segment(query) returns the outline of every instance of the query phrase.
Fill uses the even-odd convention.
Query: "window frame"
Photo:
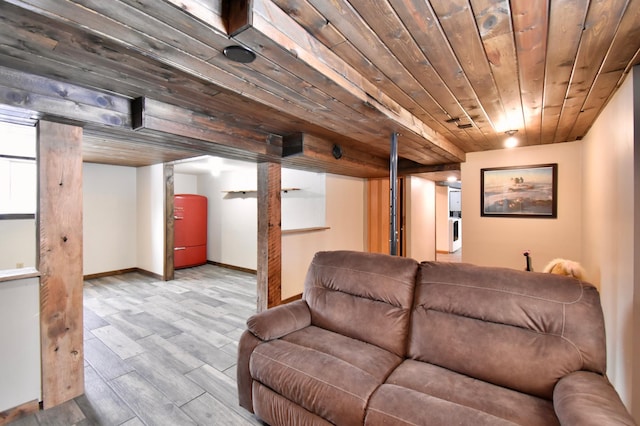
[[[37,213],[0,213],[0,220],[20,220],[35,219]],[[0,158],[12,160],[19,160],[34,161],[37,167],[37,157],[21,156],[0,154]],[[36,189],[36,197],[37,195],[37,187]]]

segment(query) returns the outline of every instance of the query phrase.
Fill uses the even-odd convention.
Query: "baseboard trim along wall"
[[[286,304],[294,301],[299,300],[302,298],[302,293],[298,294],[297,294],[286,299],[281,300],[280,304]]]
[[[163,276],[143,269],[134,267],[135,268],[129,268],[93,274],[84,275],[83,278],[85,280],[100,278],[136,272],[159,280],[163,280]]]
[[[139,268],[133,267],[135,268],[129,268],[98,273],[85,275],[83,277],[84,280],[88,280],[105,277],[118,275],[135,272],[160,280],[163,279],[162,275],[158,274]],[[217,266],[225,268],[239,271],[253,274],[257,274],[257,271],[252,269],[240,267],[212,261],[207,261],[207,264],[211,264]]]
[[[134,272],[138,272],[138,268],[128,268],[126,269],[125,269],[110,271],[99,273],[84,275],[83,278],[85,280],[95,279],[100,278],[128,273]]]
[[[207,263],[213,265],[225,268],[239,271],[253,274],[257,274],[257,271],[253,269],[246,268],[222,263],[209,260],[207,260]]]

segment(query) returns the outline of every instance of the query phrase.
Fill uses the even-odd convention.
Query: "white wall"
[[[362,179],[326,174],[326,225],[329,229],[310,232],[285,233],[282,238],[282,281],[281,298],[285,299],[302,293],[307,270],[314,254],[318,251],[329,250],[348,250],[365,251],[365,237],[366,225],[364,221],[366,209],[365,197],[366,191],[366,181]]]
[[[164,168],[162,164],[145,167],[136,168],[137,214],[137,266],[142,269],[162,276],[164,272],[164,239],[165,229],[164,206]]]
[[[407,193],[405,209],[407,234],[406,235],[406,256],[421,261],[430,261],[436,259],[436,186],[434,181],[429,180],[415,176],[408,176],[405,180],[406,189]]]
[[[198,175],[179,173],[174,173],[174,194],[198,194]]]
[[[309,225],[321,226],[320,218],[324,217],[323,224],[330,229],[287,233],[282,235],[282,298],[286,299],[302,292],[307,269],[313,256],[317,251],[343,249],[363,251],[365,247],[365,180],[332,175],[324,175],[324,188],[314,177],[310,177],[311,186],[305,186],[306,179],[300,180],[295,171],[284,169],[282,175],[283,187],[300,187],[304,191],[297,191],[283,197],[284,216],[312,208],[316,210],[316,217]],[[237,170],[222,172],[216,177],[206,174],[198,175],[199,194],[207,196],[209,201],[208,260],[253,270],[257,269],[257,193],[231,194],[226,191],[251,190],[257,189],[257,168],[253,166],[241,171]],[[316,199],[324,189],[325,201],[321,207],[316,206]],[[308,192],[305,199],[296,196]],[[290,223],[296,224],[294,218],[290,216]]]
[[[257,191],[257,168],[255,164],[247,164],[244,169],[223,171],[217,177],[210,174],[201,174],[198,178],[199,194],[208,197],[208,226],[207,259],[219,263],[255,270],[257,269],[257,192],[237,193],[231,193],[227,191]]]
[[[640,353],[634,353],[634,335],[637,342],[640,330],[634,329],[634,317],[640,316],[640,306],[636,303],[640,287],[633,282],[639,280],[634,274],[634,218],[640,214],[634,211],[634,196],[640,189],[634,186],[634,138],[636,150],[640,145],[640,135],[634,133],[634,86],[640,86],[640,72],[636,66],[635,81],[630,74],[607,105],[583,140],[583,171],[582,246],[583,265],[592,281],[600,287],[601,297],[605,318],[607,333],[608,376],[629,408],[633,397],[634,401],[633,410],[636,420],[640,420],[640,386],[638,369],[640,369]],[[636,88],[636,102],[640,103],[640,89]],[[640,114],[640,105],[636,104],[636,114]],[[636,175],[640,165],[635,164]]]
[[[463,220],[462,235],[463,246],[462,257],[464,262],[481,265],[506,267],[523,270],[526,266],[523,250],[530,250],[533,269],[540,272],[550,260],[560,257],[581,262],[583,242],[582,233],[582,191],[581,142],[563,143],[470,153],[466,157],[467,161],[462,164],[462,216]],[[542,164],[558,163],[558,219],[482,217],[480,213],[480,169],[485,168]]]
[[[207,260],[253,270],[257,270],[257,168],[255,164],[247,163],[240,169],[222,171],[216,176],[209,174],[198,175],[198,194],[206,196],[209,201],[208,251]],[[281,182],[283,188],[299,188],[300,190],[281,194],[282,205],[281,209],[283,230],[326,226],[326,207],[329,202],[326,195],[326,179],[324,174],[305,172],[289,169],[282,169]],[[248,191],[245,193],[234,193],[229,191]],[[283,240],[290,237],[284,235]],[[293,270],[299,269],[294,265]]]
[[[39,296],[39,278],[28,278],[19,280],[0,282],[0,339],[2,343],[0,369],[0,412],[4,411],[35,400],[41,401],[40,339],[39,316],[40,309]]]
[[[87,163],[83,163],[83,274],[88,275],[137,267],[137,174],[135,168]]]
[[[324,188],[313,175],[309,185],[294,171],[283,169],[282,178],[283,187],[298,187],[303,190],[283,196],[283,223],[286,215],[306,210],[311,206],[317,212],[311,224],[316,227],[324,224],[328,229],[312,231],[285,231],[282,237],[282,298],[286,299],[302,292],[305,276],[313,255],[319,250],[365,250],[365,180],[332,175],[324,175]],[[245,169],[222,172],[216,177],[206,174],[198,175],[198,193],[207,197],[209,201],[209,227],[207,260],[249,269],[257,270],[258,242],[257,193],[233,194],[227,191],[255,190],[257,186],[257,168],[253,165]],[[323,206],[317,207],[317,199],[323,190],[325,199]],[[291,217],[289,223],[298,226],[302,225]],[[304,199],[297,196],[303,194]]]
[[[326,193],[325,174],[291,169],[281,168],[281,188],[295,188],[300,190],[294,190],[281,193],[281,220],[282,230],[308,228],[325,226]]]
[[[12,269],[22,267],[36,267],[36,228],[35,219],[21,219],[19,220],[0,220],[0,270],[5,269]]]

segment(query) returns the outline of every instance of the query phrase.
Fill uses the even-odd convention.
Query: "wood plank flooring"
[[[131,273],[85,281],[84,288],[85,395],[64,404],[14,421],[11,426],[70,425],[172,425],[262,425],[255,417],[238,406],[235,374],[237,342],[245,326],[245,320],[256,311],[256,275],[209,265],[175,271],[175,281],[164,282],[136,273]]]

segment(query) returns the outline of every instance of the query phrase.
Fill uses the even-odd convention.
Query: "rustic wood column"
[[[281,300],[281,177],[281,166],[277,163],[258,163],[258,206],[257,210],[258,218],[258,248],[257,271],[257,308],[258,312],[280,304]]]
[[[83,342],[83,231],[82,214],[83,210],[82,191],[82,128],[40,120],[38,127],[38,205],[37,222],[39,247],[38,258],[38,268],[41,273],[40,304],[42,379],[42,396],[44,409],[53,407],[84,393]]]
[[[175,275],[174,262],[174,177],[174,166],[166,163],[164,167],[165,195],[165,259],[163,279],[166,281],[173,280]]]

